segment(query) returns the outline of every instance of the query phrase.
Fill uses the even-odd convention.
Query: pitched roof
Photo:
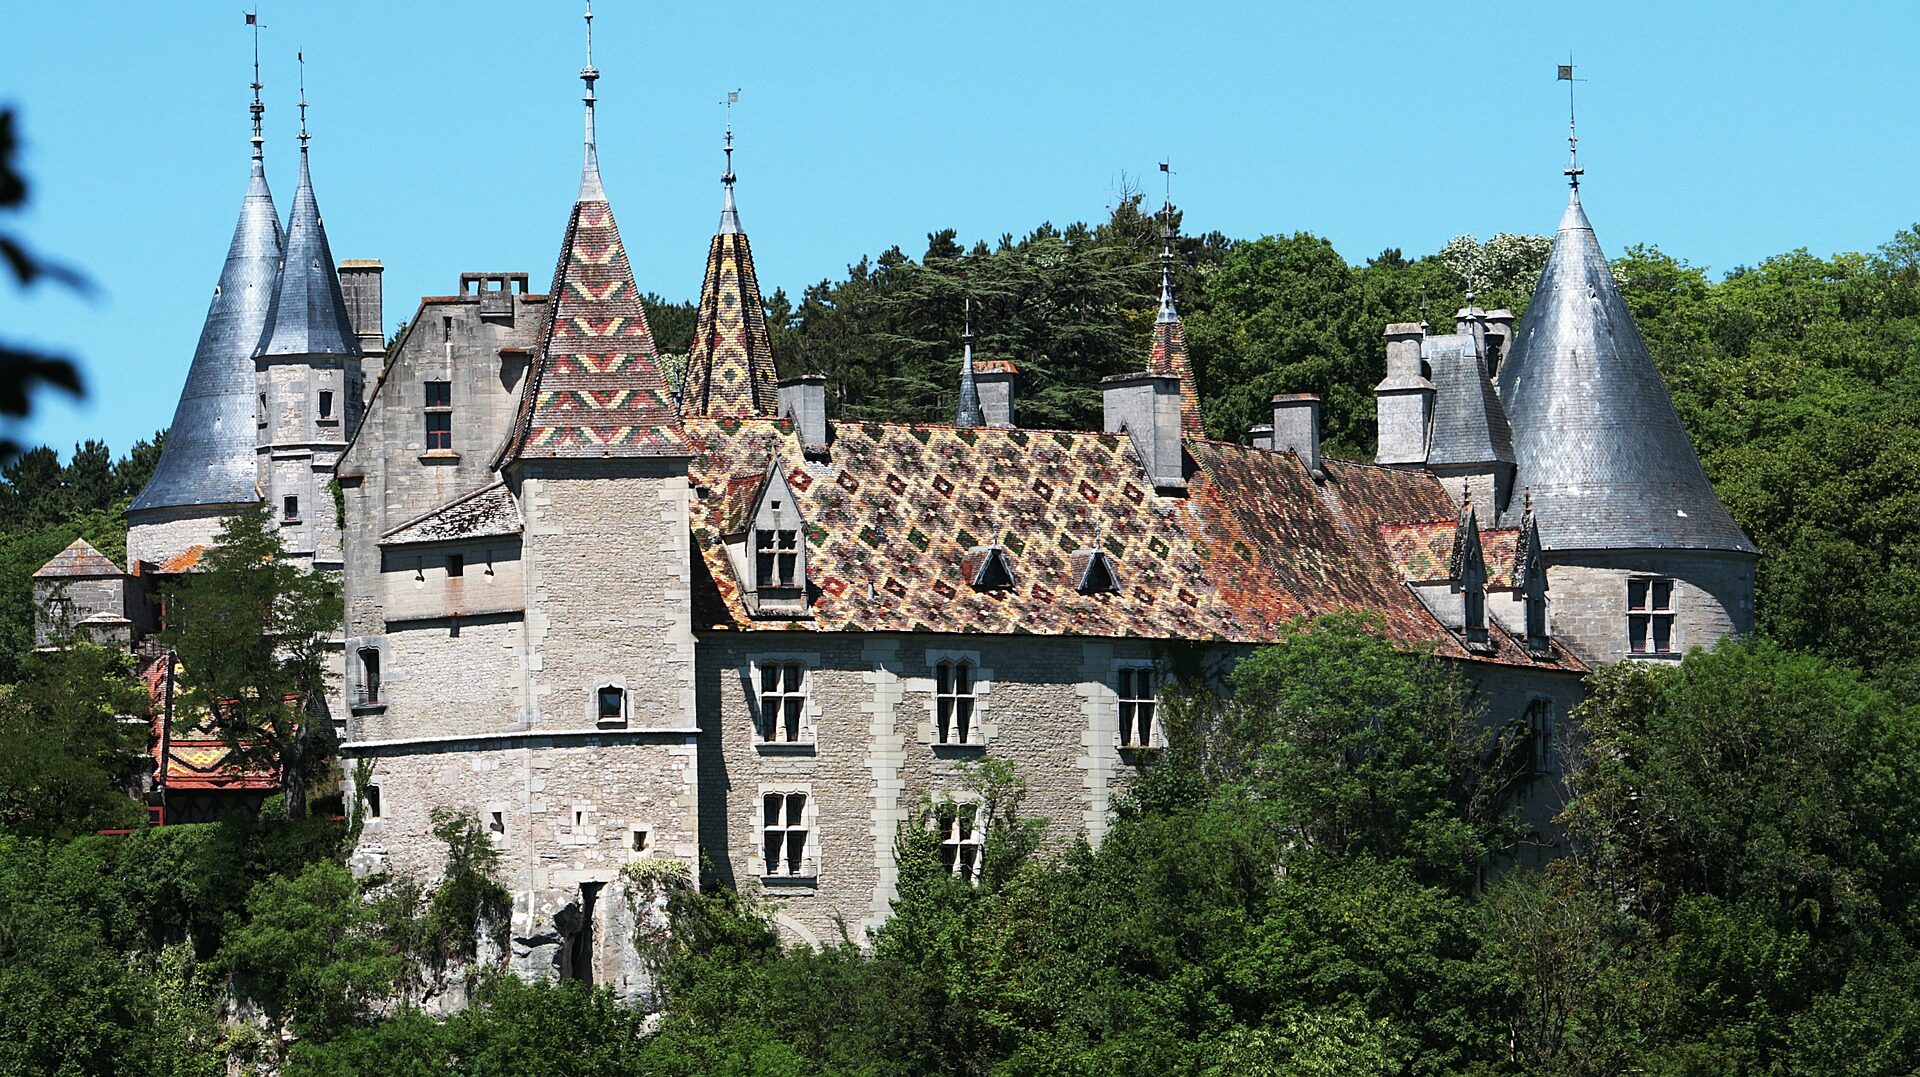
[[[519,534],[523,527],[516,503],[503,482],[496,481],[391,529],[381,536],[379,545],[386,546],[450,541]]]
[[[972,336],[970,328],[964,342],[956,409],[955,426],[960,427],[981,427],[987,425],[976,382],[972,346]]]
[[[1458,521],[1447,520],[1409,524],[1388,524],[1377,527],[1377,533],[1403,578],[1411,583],[1438,582],[1454,578]],[[1487,587],[1497,590],[1512,588],[1518,578],[1518,544],[1521,531],[1517,528],[1483,528],[1479,531],[1483,558],[1487,568]]]
[[[148,753],[154,761],[156,782],[171,791],[212,792],[216,791],[257,792],[279,789],[279,784],[272,771],[231,765],[233,755],[202,708],[190,726],[178,721],[173,731],[165,731],[166,655],[148,660],[139,671],[148,693],[150,707]],[[192,702],[181,698],[176,678],[176,710],[192,714]]]
[[[83,539],[76,538],[73,542],[32,574],[33,578],[89,578],[119,576],[123,574],[121,569]]]
[[[1407,588],[1376,529],[1382,522],[1450,518],[1455,507],[1436,479],[1391,469],[1327,461],[1325,482],[1315,482],[1295,456],[1217,442],[1189,442],[1197,468],[1185,498],[1156,497],[1125,435],[879,423],[837,424],[830,458],[807,457],[784,420],[688,420],[696,549],[695,624],[704,629],[767,631],[920,631],[1266,642],[1278,638],[1289,619],[1356,607],[1379,613],[1394,638],[1459,658],[1472,657]],[[803,520],[810,582],[815,594],[808,619],[754,620],[746,607],[725,546],[739,507],[771,465],[786,479]],[[1012,574],[1012,587],[977,591],[970,585],[984,546],[1002,549]],[[1082,594],[1077,588],[1090,549],[1103,550],[1114,563],[1118,590]],[[1536,665],[1520,648],[1508,647],[1483,660]],[[1562,652],[1547,666],[1578,669]]]
[[[698,307],[696,331],[677,408],[682,416],[774,416],[777,411],[777,382],[761,295],[748,237],[740,230],[729,183],[721,227],[712,239]]]
[[[570,216],[550,293],[551,298],[543,344],[522,391],[519,410],[500,459],[685,456],[688,449],[675,404],[659,369],[657,351],[610,205],[599,191],[597,168],[591,170]]]
[[[299,179],[269,313],[257,350],[260,355],[358,355],[358,348],[311,181],[308,150],[303,143],[300,154]]]
[[[1509,422],[1492,382],[1487,375],[1482,349],[1470,333],[1428,337],[1422,341],[1422,353],[1429,361],[1435,393],[1428,461],[1429,465],[1514,463],[1514,452]]]
[[[1542,543],[1548,550],[1682,548],[1759,552],[1717,498],[1610,271],[1575,190],[1568,206],[1544,269],[1498,376],[1498,392],[1512,426],[1517,469],[1514,488],[1531,492]],[[1516,500],[1508,517],[1517,521],[1523,510]]]
[[[196,544],[190,546],[158,566],[155,571],[162,575],[176,575],[196,571],[202,558],[212,548],[204,544]]]
[[[259,154],[255,154],[243,205],[155,472],[128,509],[133,513],[169,507],[248,504],[257,500],[254,351],[265,326],[284,238]]]
[[[1148,360],[1148,373],[1179,377],[1182,398],[1181,423],[1183,438],[1200,439],[1205,437],[1195,378],[1189,361],[1183,326],[1178,317],[1166,318],[1164,314],[1155,324]]]

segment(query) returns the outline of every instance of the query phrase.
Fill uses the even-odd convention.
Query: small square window
[[[425,404],[426,408],[451,408],[451,386],[449,381],[429,381],[424,383]]]
[[[464,554],[447,554],[447,576],[452,577],[460,577],[464,575]]]
[[[504,824],[504,812],[500,811],[493,811],[489,813],[489,821],[488,828],[490,832],[497,834],[503,834],[505,829]]]
[[[631,850],[636,853],[645,853],[650,851],[650,835],[648,830],[643,828],[632,828],[631,833]]]
[[[619,686],[607,685],[598,689],[596,693],[596,718],[600,725],[617,725],[624,724],[626,717],[626,691]]]
[[[299,504],[298,497],[294,495],[285,495],[283,499],[283,519],[287,521],[295,521],[299,519]]]

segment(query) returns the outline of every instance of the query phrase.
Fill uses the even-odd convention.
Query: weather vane
[[[1584,174],[1584,170],[1578,165],[1577,154],[1577,127],[1575,111],[1574,83],[1587,80],[1575,78],[1574,72],[1575,68],[1570,54],[1568,64],[1557,66],[1557,80],[1569,82],[1569,134],[1570,164],[1563,172],[1569,179],[1571,186],[1577,190],[1580,176]]]
[[[253,28],[253,79],[251,86],[253,93],[253,100],[250,106],[253,130],[252,138],[255,154],[259,155],[263,141],[262,124],[264,108],[260,95],[263,85],[260,78],[259,55],[259,31],[261,27],[256,11],[244,12],[245,25]]]

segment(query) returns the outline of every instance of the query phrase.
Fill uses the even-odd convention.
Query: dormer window
[[[1082,549],[1072,553],[1071,562],[1075,589],[1083,594],[1096,594],[1117,592],[1119,587],[1113,562],[1103,550]]]
[[[756,529],[756,584],[760,591],[797,589],[798,585],[798,531],[790,528]]]
[[[1485,585],[1482,579],[1464,581],[1465,632],[1469,644],[1489,645]]]
[[[805,524],[787,481],[775,465],[758,480],[733,480],[727,495],[729,500],[722,508],[725,532],[735,537],[728,541],[734,566],[745,586],[748,609],[758,616],[802,616],[807,612],[808,600]]]
[[[963,560],[963,568],[970,586],[979,591],[1010,589],[1013,585],[1013,579],[1005,551],[996,545],[971,549]]]

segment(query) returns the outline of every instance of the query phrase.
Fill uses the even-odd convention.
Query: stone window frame
[[[989,823],[984,810],[984,802],[976,792],[958,791],[945,794],[933,804],[928,823],[939,839],[941,860],[946,873],[974,885],[979,885],[984,865],[985,838]],[[961,855],[969,849],[973,851],[970,865]]]
[[[338,405],[342,395],[329,385],[328,387],[315,389],[314,417],[317,426],[337,426],[341,424],[340,410]]]
[[[454,452],[453,437],[453,396],[451,379],[435,379],[422,379],[423,451],[429,454],[448,454]],[[444,386],[446,390],[444,403],[435,403],[434,387]],[[436,430],[436,417],[444,422],[445,430]],[[436,436],[443,436],[445,444],[435,445]]]
[[[1627,657],[1635,659],[1678,659],[1682,653],[1678,638],[1678,621],[1675,601],[1679,595],[1679,582],[1675,577],[1646,574],[1628,575],[1625,605]],[[1666,629],[1666,646],[1660,649],[1655,646],[1662,622]],[[1666,590],[1666,603],[1662,605],[1655,602],[1662,584]],[[1637,584],[1642,590],[1642,605],[1634,605],[1634,592]],[[1645,619],[1644,633],[1636,633],[1636,622]],[[1636,634],[1645,647],[1636,649]]]
[[[1165,675],[1157,663],[1149,659],[1117,659],[1111,662],[1106,686],[1114,696],[1114,744],[1120,751],[1133,752],[1164,750],[1166,744],[1164,724],[1161,720],[1160,696],[1165,687]],[[1122,717],[1125,707],[1129,701],[1120,691],[1123,672],[1133,673],[1146,672],[1153,678],[1153,698],[1150,702],[1152,709],[1149,719],[1148,737],[1144,743],[1129,743],[1124,739]],[[1143,701],[1137,698],[1131,701],[1137,703]]]
[[[985,666],[978,650],[930,649],[926,653],[928,676],[925,689],[927,696],[927,717],[922,727],[922,742],[937,750],[966,751],[982,750],[992,741],[995,729],[989,718],[988,697],[993,683],[993,671]],[[942,696],[939,691],[940,665],[944,662],[967,662],[972,668],[972,707],[969,739],[962,741],[950,741],[940,739],[939,707]]]
[[[756,750],[769,753],[784,751],[811,752],[816,748],[821,709],[815,686],[815,676],[820,670],[820,655],[812,652],[765,652],[749,656],[747,673],[748,707],[752,720],[752,739]],[[764,736],[766,716],[763,711],[762,670],[766,665],[800,665],[805,672],[802,693],[801,726],[798,737],[794,740],[770,739]]]
[[[588,721],[597,728],[610,729],[628,728],[631,724],[631,695],[623,675],[600,679],[589,691],[586,704]],[[603,715],[602,695],[607,690],[619,691],[620,712],[617,718]]]
[[[790,883],[813,884],[819,879],[820,839],[818,820],[819,806],[811,782],[762,783],[753,804],[754,819],[753,830],[757,840],[753,855],[759,864],[758,877],[768,884]],[[782,798],[780,811],[783,821],[777,828],[784,835],[780,868],[785,869],[792,858],[787,844],[795,830],[803,834],[799,869],[774,871],[767,855],[770,826],[767,820],[767,801],[776,796]],[[799,822],[791,820],[792,800],[795,796],[803,797]]]
[[[348,640],[344,648],[353,658],[348,663],[348,690],[351,713],[362,714],[384,712],[389,704],[386,689],[391,687],[391,649],[385,636],[367,636]],[[367,668],[365,660],[368,653],[374,655],[376,662],[374,673],[379,690],[370,699],[367,689]]]
[[[1532,749],[1529,761],[1530,774],[1535,777],[1550,775],[1558,772],[1555,752],[1557,748],[1559,723],[1557,702],[1552,696],[1537,692],[1529,694],[1522,720],[1526,723]]]

